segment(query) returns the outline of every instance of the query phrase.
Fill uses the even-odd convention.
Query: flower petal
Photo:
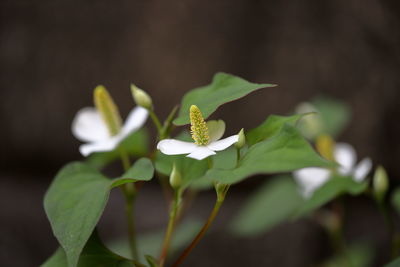
[[[372,167],[372,162],[370,158],[364,158],[363,160],[358,163],[354,170],[353,176],[354,180],[358,182],[362,182],[368,174],[370,171]]]
[[[90,143],[84,144],[82,144],[79,148],[79,149],[81,153],[85,157],[94,152],[105,152],[114,150],[122,139],[119,137],[113,137],[105,140]]]
[[[199,160],[201,160],[208,157],[208,156],[215,155],[216,153],[210,149],[205,146],[197,146],[195,150],[186,157],[188,157],[193,158]]]
[[[335,146],[334,157],[336,161],[341,165],[339,166],[338,170],[341,175],[349,175],[351,172],[355,164],[356,160],[356,153],[354,149],[350,144],[344,143],[337,143]]]
[[[92,107],[87,107],[78,111],[72,123],[72,132],[75,137],[81,141],[88,142],[95,142],[103,140],[108,139],[110,136],[105,124],[102,119],[100,115],[96,109]]]
[[[307,198],[311,197],[315,190],[316,190],[324,184],[329,179],[330,175],[330,171],[326,169],[322,168],[316,168],[313,167],[309,168],[305,168],[298,170],[293,173],[294,178],[296,181],[300,186],[302,195],[306,198]]]
[[[209,141],[210,143],[218,140],[222,137],[225,131],[225,122],[222,120],[209,120],[211,121],[207,121],[207,126],[209,134]]]
[[[225,149],[237,142],[239,138],[239,135],[234,135],[217,141],[212,142],[206,146],[208,147],[208,148],[215,151],[220,151]]]
[[[146,121],[148,116],[148,110],[142,107],[135,107],[129,114],[126,120],[125,121],[121,131],[119,135],[123,139],[129,135],[131,133],[142,127]]]
[[[163,153],[169,155],[187,154],[193,152],[197,147],[197,145],[191,142],[186,142],[173,139],[165,139],[160,141],[157,145],[157,149],[158,149]]]

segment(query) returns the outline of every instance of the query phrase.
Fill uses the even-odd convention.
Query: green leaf
[[[391,198],[391,202],[393,206],[399,214],[400,212],[400,187],[396,188],[392,194]]]
[[[53,232],[59,242],[63,248],[67,256],[69,266],[76,266],[80,254],[82,250],[93,231],[107,203],[110,191],[113,187],[149,177],[145,176],[131,176],[132,179],[122,178],[111,180],[102,175],[100,172],[84,163],[76,162],[67,165],[59,172],[45,195],[44,204],[45,210],[51,224]],[[142,159],[135,166],[143,167],[142,163],[147,161]],[[131,172],[135,174],[146,175],[145,171]],[[152,172],[152,168],[148,168],[147,172]]]
[[[300,168],[311,167],[328,167],[335,166],[335,164],[322,159],[312,148],[309,144],[298,132],[295,128],[289,125],[285,124],[282,128],[279,134],[271,138],[258,143],[249,148],[248,150],[240,160],[236,168],[228,170],[218,169],[214,168],[209,170],[206,174],[206,176],[219,182],[226,184],[231,184],[236,183],[250,176],[257,174],[267,174],[289,172]]]
[[[322,97],[318,97],[313,100],[312,103],[317,109],[321,117],[322,122],[323,126],[323,133],[331,135],[336,136],[341,133],[348,123],[350,119],[351,115],[351,111],[348,105],[338,100],[332,98]]]
[[[136,266],[132,262],[127,259],[120,256],[112,252],[107,248],[103,245],[97,233],[93,233],[84,248],[78,262],[77,267],[91,267],[95,266],[99,267],[103,266],[105,267],[110,266],[123,267]],[[40,266],[45,267],[68,267],[67,258],[65,253],[63,249],[59,248],[45,263]]]
[[[138,160],[137,160],[131,168],[121,176],[122,179],[129,178],[142,181],[148,181],[152,178],[154,173],[154,169],[151,161],[147,158],[142,158]]]
[[[324,205],[338,196],[347,193],[353,195],[357,195],[365,191],[368,186],[368,182],[362,182],[362,183],[354,181],[351,177],[333,176],[322,186],[314,192],[312,196],[303,203],[305,204],[301,206],[295,217],[297,217],[308,214]]]
[[[374,256],[374,250],[368,245],[364,243],[356,243],[349,246],[339,254],[336,255],[331,259],[321,266],[328,267],[342,267],[340,266],[362,267],[371,266]]]
[[[90,165],[98,169],[101,169],[110,163],[118,159],[119,159],[121,150],[125,152],[129,155],[133,157],[140,157],[146,155],[148,152],[148,146],[149,142],[147,129],[143,128],[128,136],[127,138],[122,141],[118,148],[112,151],[106,152],[100,152],[92,153],[88,158],[87,156],[86,162]]]
[[[189,114],[189,109],[191,105],[197,105],[201,111],[205,119],[212,114],[220,106],[224,104],[240,98],[258,89],[277,86],[272,84],[261,84],[251,83],[241,78],[225,73],[218,73],[214,76],[211,84],[192,90],[186,94],[183,98],[178,116],[174,121],[174,125],[184,125],[190,123]]]
[[[267,231],[279,224],[289,219],[302,203],[303,199],[298,192],[297,186],[291,177],[286,175],[274,177],[274,179],[266,183],[254,193],[250,195],[250,197],[239,210],[237,214],[232,221],[233,222],[230,226],[230,230],[235,234],[239,236],[254,236]]]
[[[295,126],[295,123],[305,115],[308,114],[297,114],[292,116],[286,116],[270,115],[262,124],[246,133],[246,141],[249,146],[251,146],[257,143],[273,136],[280,132],[285,123]]]
[[[399,267],[400,265],[400,257],[396,259],[390,262],[390,263],[385,265],[384,267]]]

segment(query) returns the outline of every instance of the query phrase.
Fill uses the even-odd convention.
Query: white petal
[[[201,160],[208,157],[208,156],[215,155],[216,153],[210,149],[205,146],[197,146],[195,150],[186,157],[188,157],[193,158],[199,160]]]
[[[115,137],[104,140],[85,144],[82,144],[79,148],[80,151],[83,156],[87,156],[92,153],[95,152],[105,152],[114,150],[118,145],[121,140],[121,138]]]
[[[238,141],[239,135],[234,135],[217,141],[212,142],[206,146],[208,147],[208,148],[215,151],[220,151],[225,149],[232,145]]]
[[[307,198],[311,197],[311,195],[329,179],[330,175],[330,174],[329,170],[322,168],[316,168],[313,167],[309,168],[305,168],[298,170],[293,173],[294,178],[299,185],[300,185],[301,191],[304,197]]]
[[[191,142],[187,142],[171,139],[165,139],[160,141],[157,145],[157,149],[158,149],[163,153],[169,155],[187,154],[192,152],[197,148],[196,144]]]
[[[148,116],[148,110],[142,107],[135,107],[129,114],[125,122],[119,135],[122,139],[129,135],[131,133],[142,127],[146,121]]]
[[[335,145],[334,156],[335,160],[340,164],[340,166],[338,170],[341,175],[349,175],[351,172],[356,161],[356,153],[354,149],[350,144],[344,143],[338,143]]]
[[[353,176],[354,180],[358,182],[362,182],[370,171],[372,167],[372,162],[370,158],[365,158],[360,162],[359,162],[357,166],[355,168]]]
[[[81,141],[88,142],[94,142],[102,140],[108,139],[110,136],[105,124],[102,119],[100,115],[95,108],[91,107],[87,107],[78,111],[73,121],[72,126],[72,132],[75,137]]]

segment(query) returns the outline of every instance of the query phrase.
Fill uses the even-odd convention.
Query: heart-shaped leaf
[[[238,163],[236,168],[228,170],[218,169],[214,168],[209,170],[206,174],[206,176],[219,182],[226,184],[231,184],[236,183],[250,176],[257,174],[268,174],[288,172],[301,168],[310,167],[331,167],[336,165],[323,159],[313,150],[310,145],[299,133],[293,126],[285,124],[279,133],[273,137],[251,146]]]
[[[187,93],[183,98],[178,116],[174,121],[174,125],[184,125],[190,123],[189,114],[189,109],[191,105],[197,105],[201,111],[205,119],[212,114],[220,106],[224,104],[240,98],[258,89],[277,86],[272,84],[258,84],[249,82],[241,78],[225,73],[217,73],[213,78],[212,83],[206,86],[194,89]]]
[[[108,266],[129,267],[136,267],[136,265],[129,260],[118,255],[112,252],[107,248],[103,244],[98,236],[96,232],[94,232],[88,241],[83,250],[79,258],[78,267]],[[56,251],[41,267],[68,267],[67,257],[63,249],[59,247]]]
[[[153,168],[149,159],[141,159],[121,178],[111,180],[107,178],[95,169],[84,163],[77,162],[69,164],[60,171],[52,183],[45,196],[44,203],[45,210],[51,224],[53,232],[66,254],[68,260],[69,266],[76,266],[80,254],[102,214],[108,199],[110,191],[113,187],[140,180],[147,180],[153,176]]]

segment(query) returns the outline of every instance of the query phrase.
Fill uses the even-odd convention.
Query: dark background
[[[221,1],[103,1],[16,1],[0,0],[0,136],[1,143],[0,182],[0,262],[2,266],[36,266],[44,261],[57,246],[42,208],[43,195],[57,170],[67,162],[81,158],[78,152],[79,143],[70,133],[71,122],[77,110],[92,103],[92,90],[98,83],[107,86],[124,116],[133,107],[128,85],[133,82],[153,96],[157,113],[164,115],[176,104],[187,90],[209,83],[215,71],[225,71],[254,82],[278,83],[279,87],[257,91],[248,97],[220,108],[215,116],[227,120],[229,133],[254,127],[270,114],[289,114],[299,102],[321,94],[332,96],[347,102],[353,109],[352,123],[339,139],[354,144],[360,158],[369,155],[375,164],[382,163],[388,171],[393,184],[397,184],[400,170],[397,160],[400,153],[399,103],[400,67],[400,7],[398,1],[359,0],[311,1],[290,0],[272,1],[225,0]],[[325,233],[308,219],[280,226],[264,236],[249,240],[232,239],[221,231],[230,215],[257,183],[257,178],[233,189],[214,229],[221,230],[209,234],[188,260],[185,266],[307,266],[330,255]],[[386,236],[379,215],[368,200],[350,201],[350,221],[346,234],[349,239],[370,238],[376,246],[376,266],[387,260]],[[165,218],[159,218],[165,208],[158,196],[158,186],[148,185],[148,191],[139,204],[142,214],[138,220],[139,231],[146,231],[163,225]],[[121,230],[119,197],[113,195],[102,223],[105,237]],[[193,215],[206,215],[214,196],[205,194],[192,209]]]

